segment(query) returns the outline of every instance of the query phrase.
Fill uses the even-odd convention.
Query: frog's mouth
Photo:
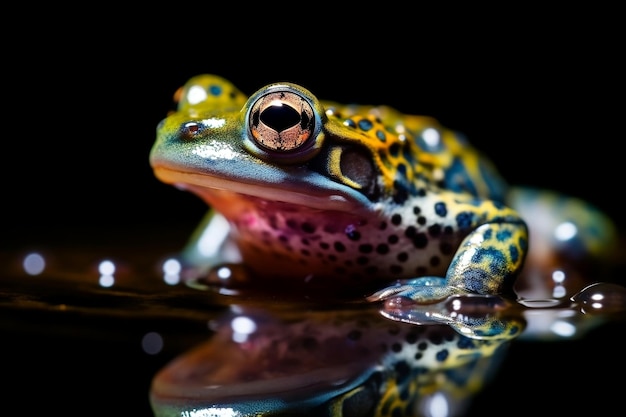
[[[255,176],[239,176],[234,173],[219,176],[210,172],[193,172],[155,164],[153,168],[155,176],[163,182],[194,193],[210,204],[214,205],[218,195],[224,196],[224,192],[254,197],[262,200],[292,204],[320,210],[331,210],[347,212],[361,211],[365,209],[371,208],[372,204],[364,195],[344,185],[332,181],[320,174],[295,167],[288,170],[269,169],[265,167]]]

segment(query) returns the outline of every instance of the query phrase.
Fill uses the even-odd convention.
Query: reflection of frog
[[[247,98],[229,82],[217,76],[203,75],[191,79],[178,93],[178,109],[159,124],[150,159],[157,178],[200,195],[217,213],[203,227],[211,233],[200,236],[187,252],[187,259],[206,266],[241,260],[254,280],[290,285],[301,284],[362,294],[386,287],[374,299],[403,294],[418,302],[429,302],[459,293],[498,294],[508,291],[527,254],[527,223],[507,203],[508,188],[490,163],[459,135],[427,117],[403,115],[388,107],[347,106],[320,101],[306,89],[289,83],[268,85]],[[590,210],[591,220],[563,217],[571,227],[563,229],[564,240],[580,243],[589,251],[611,238],[612,229],[604,217]],[[537,194],[523,191],[524,199]]]
[[[187,416],[370,416],[461,415],[465,410],[467,399],[476,394],[500,363],[506,351],[506,339],[472,339],[444,325],[418,326],[386,320],[374,309],[316,310],[283,310],[274,307],[270,312],[253,308],[237,308],[235,312],[213,322],[214,337],[178,357],[159,372],[153,381],[150,397],[156,417]]]

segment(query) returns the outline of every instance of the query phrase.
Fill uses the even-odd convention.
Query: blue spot
[[[485,231],[484,235],[483,235],[485,240],[490,240],[492,237],[493,233],[493,229],[491,228],[490,228]]]
[[[222,90],[221,86],[213,84],[215,85],[209,85],[208,91],[211,95],[216,96],[217,96],[221,95],[222,91]]]
[[[376,133],[377,138],[382,142],[385,142],[386,140],[386,134],[381,130],[377,130]]]
[[[496,275],[501,275],[504,269],[505,271],[504,265],[506,265],[506,260],[503,253],[499,250],[492,248],[479,248],[472,257],[472,262],[479,263],[486,259],[490,269],[489,273]]]
[[[355,122],[351,119],[348,119],[343,122],[344,125],[352,128],[356,128],[356,126]]]
[[[449,355],[449,353],[447,349],[444,349],[440,351],[435,354],[437,361],[442,362],[446,360]]]
[[[445,217],[447,214],[447,209],[446,204],[442,202],[439,202],[434,205],[435,212],[438,216],[443,217]]]
[[[472,226],[473,214],[470,212],[461,212],[456,216],[456,220],[458,228],[463,229],[467,229],[471,227]]]
[[[372,122],[369,120],[367,119],[363,119],[358,122],[358,126],[361,130],[366,131],[370,130],[373,126]]]
[[[519,253],[517,248],[515,245],[511,244],[509,247],[509,251],[512,262],[515,263],[518,261],[519,257]]]
[[[457,343],[457,347],[460,349],[472,349],[476,346],[474,340],[468,337],[461,337]]]
[[[459,282],[454,282],[454,285],[463,287],[465,289],[476,293],[483,294],[488,293],[486,283],[491,279],[487,272],[481,269],[473,268],[463,271],[462,276],[458,277],[455,281],[458,280]],[[450,284],[452,285],[452,281]]]
[[[527,239],[522,237],[522,238],[519,239],[518,243],[522,251],[527,251],[528,247],[528,243]]]
[[[508,229],[504,229],[499,231],[496,233],[496,239],[500,242],[504,242],[510,240],[512,235],[511,231]]]
[[[466,191],[475,196],[478,194],[478,193],[473,181],[461,159],[457,157],[453,161],[449,168],[445,172],[444,184],[447,189],[458,192]]]

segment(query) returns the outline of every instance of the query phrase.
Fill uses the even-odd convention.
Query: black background
[[[547,16],[544,10],[500,14],[483,22],[466,17],[460,26],[443,15],[424,16],[393,9],[393,20],[358,21],[348,16],[335,20],[302,16],[274,19],[258,15],[243,23],[234,10],[223,12],[208,11],[174,14],[163,22],[124,13],[100,15],[99,23],[91,13],[76,21],[26,19],[17,31],[7,34],[3,62],[4,75],[3,137],[1,170],[3,183],[2,250],[8,253],[25,248],[54,248],[58,246],[105,250],[113,245],[128,245],[140,252],[160,238],[168,248],[180,246],[206,208],[197,198],[157,182],[147,162],[157,123],[172,107],[172,93],[190,77],[204,71],[224,76],[248,94],[275,80],[300,83],[320,98],[338,101],[391,105],[403,111],[434,116],[445,125],[464,132],[470,140],[495,160],[501,172],[510,182],[556,189],[588,199],[607,211],[622,227],[624,178],[622,153],[624,80],[623,45],[610,10],[583,10]],[[135,341],[115,344],[119,357],[94,364],[91,360],[103,349],[101,339],[86,341],[78,334],[41,337],[7,334],[5,355],[33,365],[8,374],[15,384],[15,403],[27,410],[61,409],[68,414],[108,415],[112,410],[128,411],[128,415],[146,415],[145,394],[150,375],[165,359],[147,359],[137,351]],[[596,336],[605,343],[590,342],[545,346],[518,344],[515,359],[503,368],[504,377],[476,406],[485,415],[498,415],[502,406],[523,407],[538,416],[542,411],[533,399],[573,394],[565,404],[553,402],[543,411],[609,408],[617,390],[592,378],[625,364],[607,329]],[[75,381],[69,386],[56,383],[57,378]],[[561,381],[575,384],[561,389]],[[24,35],[34,30],[35,40]]]

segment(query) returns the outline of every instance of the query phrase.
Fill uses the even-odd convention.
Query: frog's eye
[[[320,130],[320,120],[314,107],[313,100],[296,90],[287,86],[282,86],[268,90],[253,101],[247,116],[247,123],[249,136],[256,146],[256,152],[267,157],[300,160],[310,152],[321,139]]]

